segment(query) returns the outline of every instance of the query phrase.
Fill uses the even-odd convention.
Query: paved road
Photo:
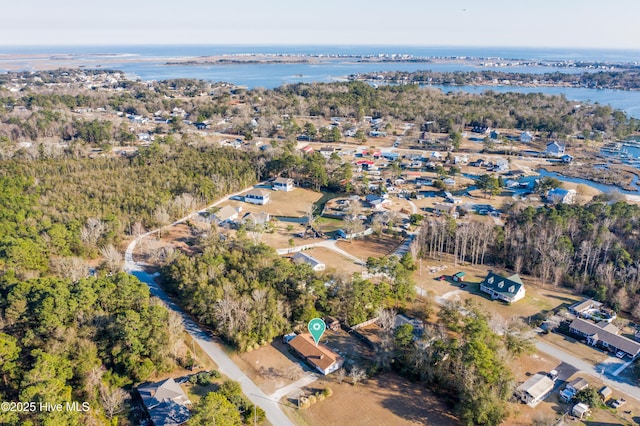
[[[353,261],[359,265],[364,264],[363,260],[354,256],[346,251],[339,248],[336,244],[337,240],[330,239],[332,240],[324,240],[314,243],[307,244],[288,248],[277,249],[276,251],[278,255],[282,255],[299,252],[305,250],[315,247],[323,247],[338,253],[347,258]]]
[[[150,292],[164,302],[167,307],[182,316],[185,329],[217,365],[220,372],[240,383],[243,391],[250,401],[263,409],[269,422],[275,426],[295,426],[282,410],[278,401],[271,398],[262,392],[241,370],[229,357],[217,343],[213,341],[212,337],[195,323],[179,306],[175,304],[157,284],[153,276],[145,272],[142,265],[135,262],[133,258],[133,253],[136,245],[141,239],[158,231],[154,230],[148,232],[134,240],[129,245],[125,253],[125,271],[129,272],[148,285]],[[210,207],[218,205],[231,197],[239,194],[251,188],[247,188],[234,194],[229,195],[215,202]],[[172,225],[186,221],[193,213],[175,221]]]
[[[566,364],[573,369],[601,380],[608,386],[616,390],[623,392],[632,397],[640,401],[640,388],[632,385],[624,381],[620,378],[614,375],[614,369],[605,370],[601,372],[600,368],[578,358],[572,354],[568,353],[558,346],[536,339],[536,347],[538,351],[554,357]],[[440,297],[435,298],[436,303],[443,304],[446,300],[462,291],[454,290]],[[416,286],[418,294],[424,293],[424,290]],[[560,371],[562,379],[564,372]]]
[[[152,275],[140,270],[131,270],[130,272],[143,282],[149,286],[151,294],[162,300],[167,307],[182,316],[185,329],[194,339],[199,346],[211,357],[217,365],[220,372],[232,379],[238,381],[241,385],[243,391],[252,402],[264,410],[267,418],[272,425],[294,426],[294,423],[290,421],[280,408],[278,400],[272,399],[261,391],[240,369],[229,357],[218,344],[214,342],[211,336],[194,322],[179,306],[175,304],[157,284],[154,280]]]
[[[298,390],[314,382],[318,379],[318,375],[314,373],[308,373],[302,378],[292,383],[277,390],[268,397],[274,400],[279,400],[283,397],[290,394],[294,391]]]
[[[538,340],[537,339],[536,344],[537,349],[542,352],[552,356],[582,372],[593,377],[601,379],[606,385],[623,392],[640,401],[640,388],[629,384],[614,376],[606,372],[602,376],[598,368],[566,352],[558,346]]]

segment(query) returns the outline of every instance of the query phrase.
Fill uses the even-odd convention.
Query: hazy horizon
[[[635,20],[640,14],[640,3],[623,0],[611,0],[605,5],[595,0],[540,0],[536,3],[522,4],[500,0],[489,0],[479,3],[466,0],[431,3],[402,0],[389,4],[380,0],[341,2],[337,0],[326,0],[319,4],[280,0],[273,2],[262,2],[255,0],[238,0],[232,4],[196,0],[184,5],[158,0],[151,5],[115,0],[100,6],[87,4],[80,0],[69,0],[63,3],[34,0],[30,2],[11,2],[4,6],[0,26],[0,46],[193,45],[290,45],[293,39],[297,45],[497,47],[640,50],[640,29]]]

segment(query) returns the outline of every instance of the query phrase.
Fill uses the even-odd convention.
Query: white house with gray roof
[[[325,270],[326,266],[325,264],[313,257],[305,253],[301,252],[297,252],[292,259],[294,263],[304,263],[309,264],[314,271],[321,271]]]

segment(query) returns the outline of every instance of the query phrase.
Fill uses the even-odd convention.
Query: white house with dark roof
[[[270,200],[270,193],[267,191],[258,188],[254,188],[248,192],[244,195],[244,201],[252,204],[263,205],[267,204]]]
[[[493,300],[499,299],[509,303],[513,303],[525,297],[525,288],[520,277],[516,274],[506,278],[492,272],[490,272],[480,285],[480,289],[491,296]]]
[[[289,178],[278,177],[273,181],[272,185],[272,189],[275,191],[283,191],[288,192],[293,191],[294,187],[294,180]]]
[[[190,414],[188,407],[191,403],[186,394],[179,384],[175,382],[173,378],[168,379],[160,382],[142,385],[137,388],[145,407],[151,418],[154,426],[176,426],[184,424],[188,421]]]

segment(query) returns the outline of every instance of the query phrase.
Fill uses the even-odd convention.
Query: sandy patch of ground
[[[342,273],[352,274],[356,272],[361,273],[363,272],[363,267],[354,263],[354,262],[338,253],[326,248],[320,247],[316,247],[316,248],[305,250],[304,253],[308,254],[326,264],[326,268],[329,272],[333,269]]]
[[[264,346],[257,350],[239,354],[235,352],[232,356],[233,360],[254,383],[264,392],[268,395],[273,393],[278,389],[288,385],[300,378],[310,370],[306,367],[297,369],[294,367],[304,365],[301,361],[289,352],[285,344],[276,338],[271,344]],[[292,367],[297,370],[299,374],[295,376],[291,375],[290,370]]]
[[[312,205],[322,197],[321,193],[301,188],[296,188],[292,191],[288,192],[280,191],[272,191],[267,188],[261,188],[270,193],[270,202],[265,205],[257,205],[241,201],[231,200],[221,204],[220,208],[230,204],[233,208],[241,207],[243,212],[265,212],[277,216],[300,217],[305,216],[310,209]]]
[[[345,382],[338,384],[331,377],[315,382],[309,387],[309,391],[319,390],[329,385],[334,395],[304,410],[296,410],[293,399],[284,399],[285,411],[296,424],[318,426],[351,425],[355,426],[362,425],[458,425],[458,421],[451,415],[448,406],[422,385],[412,383],[394,374],[386,373],[375,377],[355,386]]]
[[[360,239],[356,239],[349,241],[338,241],[336,246],[357,257],[365,260],[369,257],[382,257],[392,254],[395,250],[402,242],[402,238],[394,238],[384,234],[380,237],[372,235]]]

